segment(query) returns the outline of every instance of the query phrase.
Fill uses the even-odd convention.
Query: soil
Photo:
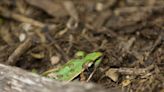
[[[92,77],[90,81],[101,85],[105,88],[121,88],[127,92],[164,92],[164,0],[68,0],[5,0],[1,0],[0,3],[0,63],[6,64],[19,67],[23,69],[41,74],[45,71],[66,63],[69,60],[73,58],[75,53],[80,50],[88,53],[98,51],[103,53],[103,58],[101,63]],[[75,80],[86,81],[87,76],[92,73],[93,66],[85,71]],[[108,69],[114,69],[118,72],[107,74]],[[110,77],[114,75],[115,81]]]

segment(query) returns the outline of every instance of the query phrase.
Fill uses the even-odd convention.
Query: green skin
[[[61,81],[65,81],[68,82],[72,80],[85,70],[87,68],[91,66],[91,64],[95,63],[94,64],[96,68],[100,63],[101,61],[100,56],[101,58],[102,54],[103,53],[97,52],[90,53],[85,56],[84,53],[85,52],[80,51],[76,53],[76,57],[77,55],[78,57],[77,59],[73,59],[69,61],[65,64],[59,68],[57,69],[46,71],[43,75],[47,76],[54,79]]]

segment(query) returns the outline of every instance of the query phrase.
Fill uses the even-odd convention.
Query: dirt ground
[[[0,0],[0,63],[16,66],[26,70],[40,74],[49,69],[56,67],[65,63],[69,60],[73,58],[75,53],[80,50],[90,53],[89,52],[99,51],[103,53],[103,58],[101,63],[92,77],[90,81],[101,85],[105,88],[121,88],[127,92],[164,92],[164,0],[68,0],[5,0]],[[83,72],[76,80],[85,81],[87,77],[92,71],[93,67]]]

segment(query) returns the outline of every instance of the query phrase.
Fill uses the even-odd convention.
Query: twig
[[[115,68],[110,68],[117,71],[118,73],[132,75],[143,75],[149,73],[149,71],[153,69],[154,67],[154,65],[151,65],[146,68],[137,68],[139,69],[135,68],[117,68],[119,69]]]
[[[152,47],[150,51],[151,54],[162,41],[163,35],[161,33],[161,36],[160,34]]]
[[[17,21],[22,22],[28,23],[35,26],[43,28],[44,26],[45,28],[45,24],[36,20],[35,20],[31,18],[26,17],[26,16],[15,13],[8,10],[0,6],[0,15],[2,15],[4,17],[13,19]]]
[[[32,46],[32,42],[33,36],[28,37],[22,44],[21,44],[17,47],[15,51],[11,54],[6,62],[6,64],[13,65],[15,65],[17,62],[20,56],[24,53]]]
[[[97,68],[94,68],[93,72],[90,74],[86,81],[87,82],[89,82],[91,78],[92,78],[94,73],[95,73]]]
[[[52,43],[59,53],[61,53],[62,56],[65,62],[69,60],[68,56],[67,55],[63,50],[58,44],[55,40],[56,39],[53,39],[51,35],[47,32],[45,32],[45,34],[48,40],[52,42]]]
[[[163,34],[159,35],[154,44],[151,48],[149,52],[147,54],[145,58],[145,61],[148,59],[151,54],[152,53],[156,50],[157,46],[161,44],[162,42]]]

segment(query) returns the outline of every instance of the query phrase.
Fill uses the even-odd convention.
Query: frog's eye
[[[85,52],[83,51],[78,51],[75,55],[75,57],[84,57],[85,56]]]

